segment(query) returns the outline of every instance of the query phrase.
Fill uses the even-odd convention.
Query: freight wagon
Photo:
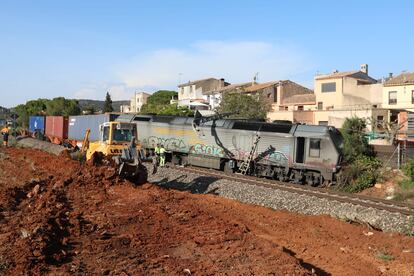
[[[45,133],[45,116],[30,116],[29,119],[29,132],[37,137],[43,137],[43,136]]]
[[[63,116],[46,116],[46,120],[45,135],[52,143],[58,144],[62,144],[68,137],[68,118]]]
[[[194,130],[192,125],[194,118],[185,117],[153,116],[137,116],[133,119],[137,125],[138,135],[137,139],[142,148],[152,151],[157,144],[162,144],[170,153],[171,162],[178,164],[189,164],[228,171],[237,171],[247,159],[251,158],[253,166],[249,168],[249,174],[274,178],[283,181],[290,181],[298,183],[306,183],[310,185],[318,185],[325,182],[333,182],[335,178],[335,173],[339,170],[341,159],[342,136],[336,128],[327,126],[321,126],[290,124],[281,124],[222,119],[208,122],[200,126],[198,131]]]
[[[85,136],[87,129],[90,129],[89,141],[94,141],[99,140],[99,131],[100,125],[106,122],[113,121],[120,115],[112,113],[106,113],[108,114],[90,115],[69,116],[69,118],[64,116],[30,116],[29,121],[29,131],[32,136],[41,139],[46,139],[55,144],[62,144],[69,147],[81,146],[83,140]]]
[[[84,139],[87,129],[90,129],[89,139],[91,142],[99,140],[100,133],[99,129],[101,124],[108,122],[113,121],[120,115],[112,113],[105,113],[107,114],[89,115],[70,116],[68,122],[68,140],[76,141],[79,146]]]

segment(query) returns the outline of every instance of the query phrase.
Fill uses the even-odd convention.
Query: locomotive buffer
[[[239,168],[239,173],[246,175],[246,174],[250,167],[250,164],[257,150],[258,144],[260,140],[260,137],[258,132],[257,131],[254,137],[251,149],[248,156],[247,157],[242,163]]]

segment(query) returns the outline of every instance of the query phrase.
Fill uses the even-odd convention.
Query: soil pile
[[[325,216],[306,216],[249,205],[211,195],[200,195],[170,190],[147,184],[138,187],[125,180],[120,179],[111,167],[82,164],[63,155],[58,157],[35,149],[0,149],[0,274],[14,275],[25,274],[82,274],[133,275],[142,274],[165,275],[215,274],[224,275],[262,275],[266,274],[287,275],[331,274],[338,275],[414,275],[414,238],[394,233],[382,233],[364,226],[351,224]]]
[[[258,274],[275,272],[286,274],[305,275],[311,273],[290,251],[274,242],[255,236],[246,225],[232,219],[218,216],[198,206],[190,194],[164,189],[148,184],[136,188],[132,183],[118,178],[114,169],[104,166],[98,167],[79,163],[63,156],[57,157],[32,149],[9,149],[2,152],[0,186],[1,213],[0,248],[0,271],[12,275],[23,273],[28,274],[62,273],[135,274],[223,274],[227,273],[246,274]]]

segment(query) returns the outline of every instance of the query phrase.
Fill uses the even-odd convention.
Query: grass
[[[409,190],[414,189],[414,181],[408,180],[410,179],[406,179],[404,180],[403,180],[398,183],[401,189]]]
[[[7,260],[2,256],[0,254],[0,273],[5,271],[9,268],[9,264]]]
[[[392,255],[385,252],[380,252],[377,254],[377,258],[382,260],[385,261],[391,261],[395,259]]]
[[[409,199],[413,199],[414,197],[414,181],[413,181],[409,179],[404,179],[398,183],[400,188],[395,194],[393,199],[399,201],[405,201]]]

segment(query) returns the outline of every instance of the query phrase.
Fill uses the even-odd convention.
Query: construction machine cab
[[[125,144],[129,143],[132,139],[137,137],[136,124],[132,123],[116,122],[107,122],[100,125],[100,138],[101,142],[105,142],[109,145],[116,144]]]
[[[95,152],[102,152],[106,156],[117,156],[121,155],[123,149],[127,147],[132,140],[136,139],[137,135],[136,123],[118,122],[105,122],[99,126],[100,133],[98,141],[90,142],[86,155],[87,160],[89,160]]]
[[[141,160],[137,152],[139,149],[135,143],[137,136],[137,128],[135,123],[129,122],[122,122],[116,121],[114,122],[105,122],[99,126],[100,133],[99,140],[94,142],[90,142],[86,153],[86,160],[95,159],[97,155],[95,153],[102,156],[110,157],[115,161],[119,175],[128,179],[138,184],[145,183],[147,180],[147,172],[145,166],[141,165]]]

